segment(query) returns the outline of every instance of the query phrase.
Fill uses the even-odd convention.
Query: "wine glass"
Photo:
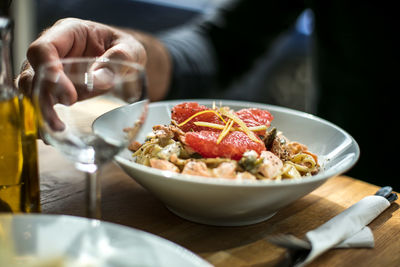
[[[98,172],[102,166],[112,160],[115,155],[134,141],[137,134],[145,119],[147,111],[146,77],[144,67],[132,62],[99,58],[67,58],[45,64],[40,67],[33,88],[32,97],[38,117],[39,132],[43,141],[53,146],[68,158],[73,161],[76,168],[85,173],[86,179],[87,214],[89,218],[101,219],[101,190]],[[122,138],[107,138],[94,132],[92,124],[97,117],[116,107],[140,101],[141,112],[133,114],[127,114],[124,128],[113,127],[112,131],[120,131]]]

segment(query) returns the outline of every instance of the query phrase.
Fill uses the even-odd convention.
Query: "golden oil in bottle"
[[[36,121],[34,110],[30,100],[24,97],[14,86],[13,81],[11,55],[10,49],[11,33],[11,23],[9,19],[0,16],[0,126],[0,212],[40,212],[39,187],[39,179],[37,155],[37,145],[36,140],[37,136]]]
[[[39,179],[37,158],[36,129],[34,118],[29,118],[34,116],[32,107],[28,100],[20,100],[18,96],[10,90],[3,87],[0,94],[0,135],[2,138],[2,144],[0,144],[0,212],[40,212],[39,187]]]

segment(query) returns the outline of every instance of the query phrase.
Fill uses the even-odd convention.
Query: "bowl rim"
[[[167,100],[150,103],[148,107],[150,109],[158,106],[173,105],[185,102],[198,102],[199,104],[208,105],[221,102],[228,106],[256,107],[269,110],[269,109],[317,121],[335,129],[337,131],[341,133],[350,140],[349,144],[344,149],[352,147],[354,151],[348,155],[353,156],[351,160],[340,166],[340,168],[336,167],[322,171],[316,175],[308,177],[304,177],[297,179],[287,179],[278,181],[272,180],[242,180],[225,178],[207,177],[191,175],[185,175],[168,171],[153,168],[139,164],[120,155],[116,155],[114,159],[119,165],[125,165],[145,173],[151,174],[153,176],[159,176],[163,179],[172,179],[176,181],[190,183],[215,185],[218,186],[235,186],[258,187],[268,186],[268,187],[297,185],[302,184],[307,184],[325,180],[332,177],[337,176],[347,171],[355,165],[359,158],[360,152],[359,146],[353,137],[340,127],[326,120],[314,115],[301,111],[279,106],[255,102],[240,101],[236,100],[214,99],[181,99],[179,100]],[[131,178],[136,179],[136,177]]]

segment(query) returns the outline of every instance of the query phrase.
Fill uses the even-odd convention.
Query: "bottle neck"
[[[13,87],[13,74],[12,61],[11,52],[12,30],[12,23],[10,19],[4,17],[0,17],[0,38],[1,36],[0,43],[0,85],[2,86]]]

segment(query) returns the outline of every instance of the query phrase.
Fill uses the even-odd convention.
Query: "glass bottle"
[[[9,18],[0,17],[0,95],[0,188],[0,212],[40,212],[39,179],[38,164],[37,145],[36,141],[37,137],[36,119],[33,107],[29,99],[15,88],[13,80],[11,51],[12,29],[12,23]]]

